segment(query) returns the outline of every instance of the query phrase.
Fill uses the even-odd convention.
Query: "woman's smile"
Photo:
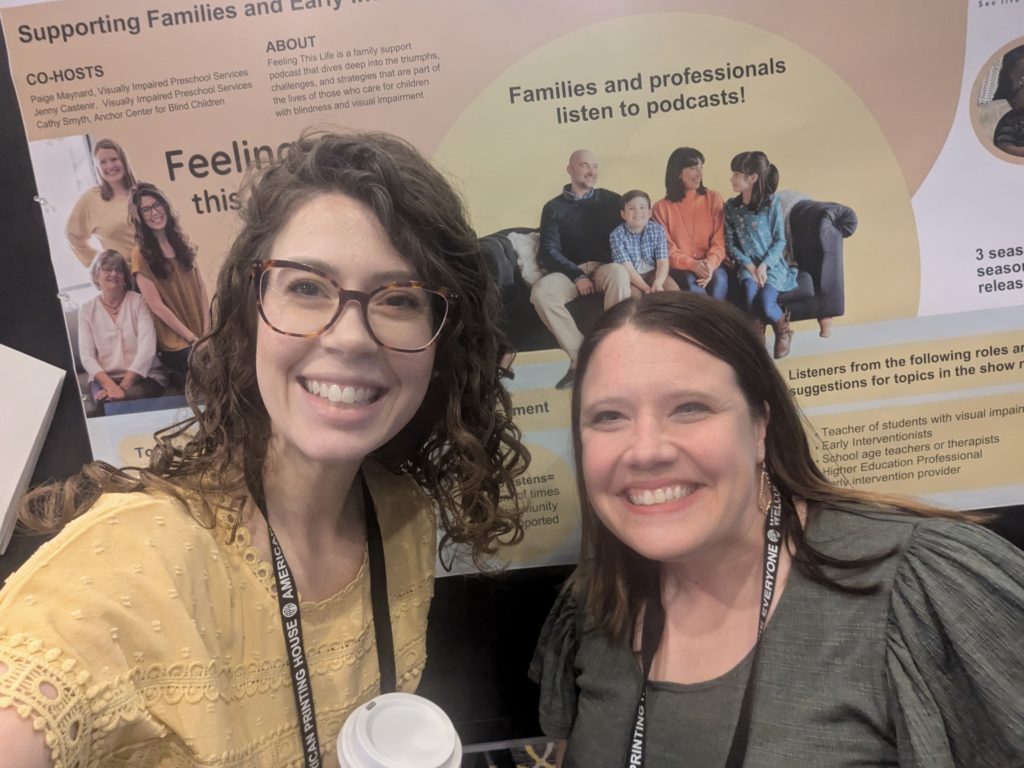
[[[698,486],[690,484],[669,484],[653,488],[630,488],[625,491],[625,495],[632,505],[644,507],[654,507],[672,503],[678,500],[689,498],[695,491]]]
[[[363,405],[375,402],[383,391],[381,388],[341,384],[307,378],[301,381],[309,393],[333,403],[339,403],[347,405]]]

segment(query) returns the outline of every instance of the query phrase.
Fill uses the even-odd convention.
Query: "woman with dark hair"
[[[772,325],[775,337],[773,355],[776,360],[789,355],[792,337],[788,314],[778,302],[778,295],[797,286],[797,269],[787,263],[784,253],[786,244],[785,225],[779,200],[775,196],[779,182],[779,172],[762,151],[751,151],[738,154],[731,162],[731,185],[737,196],[726,203],[724,212],[727,253],[737,264],[736,271],[742,290],[747,312],[754,317],[755,329],[763,339],[766,325]]]
[[[335,740],[348,714],[383,690],[415,690],[425,661],[425,635],[438,543],[463,543],[480,562],[522,534],[515,482],[529,458],[514,424],[499,362],[510,348],[498,328],[499,298],[461,201],[446,180],[410,145],[387,135],[318,133],[303,135],[276,164],[260,171],[243,196],[243,225],[219,274],[211,331],[195,349],[187,388],[194,415],[188,422],[160,433],[148,469],[122,470],[94,463],[65,485],[32,493],[23,505],[23,522],[50,531],[81,514],[7,582],[0,605],[0,766],[147,765],[273,766],[336,765]]]
[[[668,160],[665,175],[666,196],[653,206],[653,218],[665,228],[669,246],[669,259],[675,281],[693,292],[705,293],[723,301],[728,295],[728,269],[723,230],[723,200],[720,194],[705,187],[703,179],[704,156],[698,149],[682,147],[673,151]]]
[[[82,364],[89,377],[90,395],[101,406],[106,401],[129,400],[159,396],[163,392],[164,374],[156,359],[156,334],[152,314],[141,296],[131,290],[131,279],[125,258],[117,251],[105,250],[95,258],[90,269],[92,283],[100,291],[99,295],[83,304],[78,315],[78,348]]]
[[[129,190],[137,183],[125,152],[119,144],[111,139],[104,138],[97,141],[93,147],[93,162],[100,183],[83,193],[72,209],[66,225],[66,236],[74,254],[86,269],[90,267],[98,252],[92,242],[94,237],[98,240],[102,249],[116,251],[122,254],[130,254],[134,246],[134,236],[128,213]]]
[[[603,315],[581,348],[572,403],[572,429],[583,524],[580,565],[545,624],[530,674],[541,684],[541,724],[547,735],[562,740],[563,766],[676,766],[741,766],[964,766],[996,768],[1018,764],[1024,751],[1024,667],[1018,659],[1024,623],[1024,556],[1009,543],[956,515],[901,497],[839,487],[826,478],[813,459],[801,417],[785,383],[743,313],[731,305],[686,293],[660,293],[622,302]]]
[[[139,290],[157,319],[158,348],[160,359],[171,373],[174,383],[181,384],[188,369],[189,358],[194,344],[209,328],[209,302],[205,285],[196,261],[196,252],[183,231],[167,197],[152,184],[140,183],[132,190],[130,208],[135,228],[136,245],[132,253],[132,272],[138,282]]]

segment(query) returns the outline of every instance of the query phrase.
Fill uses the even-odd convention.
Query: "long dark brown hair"
[[[594,352],[609,335],[625,326],[680,339],[729,364],[752,415],[767,420],[764,468],[782,496],[782,529],[797,567],[809,578],[837,590],[857,593],[872,592],[874,587],[850,586],[824,572],[828,568],[856,570],[885,558],[891,553],[860,560],[838,560],[819,551],[806,540],[795,502],[806,501],[808,522],[824,508],[852,511],[870,510],[952,517],[956,514],[900,496],[879,494],[837,486],[825,476],[814,460],[801,413],[761,340],[753,332],[747,315],[727,303],[689,292],[671,292],[646,295],[619,303],[601,317],[580,348],[572,400],[572,433],[582,520],[581,564],[574,576],[576,592],[585,605],[588,622],[615,638],[627,638],[643,602],[658,592],[659,564],[639,555],[616,538],[600,521],[590,504],[583,472],[580,418],[582,385]]]
[[[278,234],[301,206],[320,195],[343,194],[360,201],[374,212],[397,252],[407,259],[424,282],[451,290],[459,299],[436,344],[434,372],[423,403],[408,425],[372,457],[394,472],[406,472],[428,493],[438,510],[446,541],[469,544],[478,564],[501,543],[515,543],[523,536],[514,479],[524,471],[530,457],[511,418],[511,398],[502,383],[500,361],[511,348],[497,326],[499,294],[486,268],[477,237],[469,225],[462,202],[444,177],[408,143],[386,134],[346,134],[322,130],[305,133],[278,162],[249,178],[243,189],[242,227],[221,268],[213,303],[213,329],[194,347],[187,389],[193,417],[160,433],[148,468],[125,472],[94,462],[65,484],[32,492],[23,506],[22,520],[34,530],[54,529],[88,508],[103,491],[157,490],[186,500],[201,523],[213,527],[218,501],[236,510],[249,496],[260,498],[271,424],[257,384],[255,361],[258,316],[252,267],[267,258]]]
[[[135,241],[154,276],[161,279],[167,279],[171,273],[171,268],[167,258],[163,254],[155,233],[144,220],[140,210],[142,197],[147,196],[156,199],[164,209],[166,220],[164,232],[179,264],[186,271],[194,268],[196,251],[181,227],[177,215],[166,196],[155,185],[145,182],[140,182],[133,187],[130,194],[129,210],[130,218],[135,230]]]

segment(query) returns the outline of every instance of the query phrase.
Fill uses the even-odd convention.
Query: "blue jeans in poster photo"
[[[760,288],[754,279],[741,279],[746,311],[753,316],[764,320],[774,326],[782,319],[783,311],[778,301],[779,293],[777,289],[767,284]]]
[[[729,276],[727,268],[723,265],[715,269],[708,284],[702,288],[697,282],[698,278],[693,272],[683,271],[674,275],[675,279],[686,286],[686,290],[697,293],[705,293],[717,300],[725,300],[728,294]]]

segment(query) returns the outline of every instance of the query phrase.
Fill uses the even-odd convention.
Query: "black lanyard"
[[[737,723],[726,762],[725,768],[739,768],[743,765],[748,744],[751,717],[762,637],[774,597],[782,543],[781,522],[781,498],[778,490],[773,484],[771,505],[766,516],[764,557],[761,598],[757,637]],[[646,704],[647,681],[651,666],[664,629],[664,612],[660,597],[649,601],[645,609],[641,638],[641,648],[643,683],[630,738],[625,768],[642,768],[646,760],[645,746],[648,726]]]
[[[299,721],[300,738],[306,768],[319,768],[322,764],[310,676],[303,643],[299,600],[291,572],[279,543],[270,525],[264,498],[260,497],[257,504],[267,523],[282,626],[292,680],[292,685]],[[388,601],[383,542],[374,505],[364,478],[362,478],[363,504],[367,536],[372,611],[374,622],[380,677],[380,693],[394,692],[396,686],[395,656]]]

